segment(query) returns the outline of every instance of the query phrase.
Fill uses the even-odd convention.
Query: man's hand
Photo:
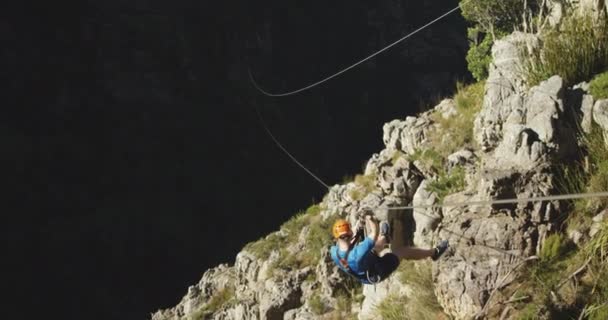
[[[376,238],[378,234],[378,226],[372,215],[366,215],[365,218],[367,230],[369,231],[368,236],[370,238],[375,241]]]

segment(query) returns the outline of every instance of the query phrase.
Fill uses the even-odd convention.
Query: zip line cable
[[[475,206],[501,204],[509,204],[546,201],[567,200],[587,198],[608,197],[608,192],[593,192],[591,193],[580,193],[556,195],[522,198],[499,199],[495,200],[486,200],[455,203],[446,203],[430,205],[403,206],[389,207],[378,207],[378,209],[396,210],[415,209],[445,208],[450,207],[456,207]]]
[[[323,79],[306,86],[299,89],[283,93],[270,93],[261,88],[255,80],[249,67],[248,71],[250,79],[255,88],[263,94],[270,97],[282,97],[296,94],[310,89],[330,80],[346,72],[369,60],[419,32],[423,30],[459,9],[460,5],[459,5],[421,27],[372,54],[365,58]],[[468,0],[464,0],[461,4],[470,1]]]
[[[276,138],[272,133],[263,119],[257,108],[255,108],[256,114],[261,124],[265,131],[278,147],[290,158],[300,167],[304,170],[311,176],[326,188],[329,190],[330,186],[327,184],[312,172],[308,169],[301,163],[285,148],[283,146]]]

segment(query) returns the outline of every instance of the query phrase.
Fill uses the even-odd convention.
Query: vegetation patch
[[[594,19],[591,15],[571,14],[564,18],[560,26],[542,31],[542,45],[528,56],[525,69],[528,85],[533,86],[554,75],[560,75],[568,86],[590,79],[593,75],[604,70],[608,67],[608,24],[606,19]]]
[[[427,190],[432,192],[436,194],[440,202],[444,199],[447,195],[459,192],[464,190],[466,185],[465,181],[465,177],[466,173],[464,168],[460,167],[454,167],[450,172],[442,171],[436,180],[430,182],[427,186]]]
[[[566,240],[564,236],[558,232],[547,237],[544,242],[539,256],[543,262],[544,261],[549,262],[559,257],[563,254],[566,249]]]
[[[515,28],[521,24],[525,11],[532,11],[535,6],[535,0],[526,1],[527,7],[524,7],[521,0],[470,0],[460,2],[461,11],[464,18],[474,23],[482,31],[491,35],[495,40],[500,33],[511,33]]]
[[[541,314],[548,318],[555,319],[577,318],[582,314],[585,319],[604,319],[608,311],[608,260],[608,228],[606,223],[594,238],[580,248],[567,246],[562,235],[552,235],[546,239],[540,254],[541,259],[529,265],[527,269],[522,273],[518,282],[520,287],[531,300],[525,302],[516,303],[515,307],[519,309],[518,319],[536,319]]]
[[[427,261],[402,261],[399,267],[400,275],[399,281],[412,287],[413,296],[408,299],[408,308],[409,319],[448,319],[448,316],[444,313],[438,301],[434,291],[434,286],[432,276],[431,262]]]
[[[590,83],[590,92],[593,97],[597,100],[602,99],[608,99],[608,71],[603,73],[602,73],[593,78],[593,79]]]
[[[490,34],[480,35],[478,28],[469,28],[468,33],[470,41],[470,47],[466,57],[467,65],[468,69],[476,80],[481,81],[487,78],[489,73],[489,65],[492,60],[491,49],[494,42]],[[477,39],[481,37],[481,42]]]
[[[377,177],[376,174],[371,174],[367,175],[356,175],[353,182],[358,187],[349,191],[349,195],[353,200],[358,201],[362,200],[366,196],[373,191],[377,190],[376,181]]]
[[[252,254],[259,259],[267,259],[273,251],[278,249],[282,244],[284,237],[277,232],[275,232],[255,242],[250,243],[245,246],[244,250]]]
[[[408,301],[407,297],[391,294],[382,301],[377,305],[375,307],[375,312],[384,320],[395,320],[410,319],[408,311],[405,305]]]
[[[310,309],[315,315],[320,315],[326,312],[326,307],[321,298],[319,294],[315,293],[309,298],[307,302]]]
[[[466,171],[461,167],[457,167],[448,172],[445,167],[447,156],[461,149],[466,148],[475,149],[473,129],[475,117],[481,108],[485,91],[485,82],[483,81],[468,86],[457,82],[457,93],[454,97],[456,114],[446,119],[439,113],[432,114],[433,120],[438,124],[437,128],[429,134],[429,144],[426,150],[418,150],[409,157],[409,161],[417,161],[429,171],[435,174],[435,180],[429,183],[428,190],[437,194],[439,200],[443,201],[446,195],[464,190]]]
[[[481,110],[485,90],[485,82],[483,81],[467,86],[459,82],[457,84],[457,93],[454,97],[456,110],[456,114],[446,119],[440,114],[436,113],[432,115],[433,120],[438,124],[438,128],[429,134],[429,139],[431,147],[440,155],[445,158],[457,150],[467,147],[473,149],[475,148],[473,133],[475,115]]]
[[[436,174],[443,170],[442,168],[446,159],[446,158],[439,153],[434,149],[418,149],[411,155],[409,155],[408,160],[412,162],[416,162],[417,161],[421,163],[428,170]]]
[[[318,204],[310,207],[305,211],[297,214],[281,226],[281,231],[273,233],[265,238],[249,244],[245,246],[245,250],[253,254],[259,259],[267,259],[272,252],[279,252],[278,259],[274,261],[268,270],[269,276],[273,276],[274,272],[278,269],[289,271],[313,265],[317,263],[321,257],[321,251],[331,243],[331,222],[329,219],[325,220],[320,215],[321,208]],[[300,236],[304,236],[306,242],[303,250],[293,252],[289,250],[289,246],[294,245],[298,242]]]
[[[376,306],[376,311],[379,316],[386,320],[399,319],[418,319],[425,320],[448,319],[438,302],[435,294],[431,271],[431,263],[427,261],[411,261],[403,260],[398,269],[400,275],[399,279],[402,283],[411,287],[413,293],[411,297],[396,295],[390,295],[384,300]]]
[[[188,320],[202,320],[207,318],[211,315],[223,308],[229,308],[235,301],[234,297],[235,291],[234,287],[229,286],[216,292],[210,299],[202,308],[191,314],[188,318]]]
[[[590,240],[575,246],[569,241],[564,233],[554,233],[546,238],[539,255],[540,259],[529,264],[521,274],[517,283],[522,294],[531,298],[520,301],[512,305],[518,310],[518,319],[536,319],[540,317],[560,319],[565,318],[606,319],[608,311],[608,227],[605,223]],[[566,193],[605,191],[608,186],[608,164],[608,153],[601,130],[596,126],[592,126],[590,133],[581,135],[581,158],[586,160],[574,162],[570,165],[560,169],[557,182],[560,191]],[[581,199],[570,202],[569,213],[565,222],[569,230],[578,230],[586,235],[592,223],[592,217],[606,207],[605,199]]]

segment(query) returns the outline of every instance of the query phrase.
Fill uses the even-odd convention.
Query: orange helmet
[[[338,219],[333,225],[332,229],[333,235],[336,239],[345,234],[352,235],[352,231],[349,222],[343,219]]]

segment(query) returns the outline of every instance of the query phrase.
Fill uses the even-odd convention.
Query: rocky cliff
[[[592,201],[586,202],[585,211],[594,218],[577,225],[568,219],[576,214],[577,205],[567,201],[524,202],[517,204],[486,204],[420,208],[424,205],[466,203],[495,199],[536,197],[562,193],[569,190],[567,173],[576,163],[594,161],[589,138],[596,130],[608,134],[608,99],[591,94],[588,82],[570,85],[556,74],[534,86],[528,85],[524,71],[526,64],[522,49],[541,45],[542,39],[538,34],[515,32],[494,42],[488,79],[460,89],[457,95],[416,116],[386,123],[383,128],[384,149],[370,157],[363,173],[351,181],[331,188],[322,202],[295,216],[278,231],[244,248],[237,256],[234,265],[221,265],[206,272],[199,283],[190,287],[180,303],[173,308],[159,311],[152,315],[152,320],[211,319],[338,319],[355,315],[360,319],[422,319],[525,318],[529,313],[538,318],[552,318],[559,314],[594,315],[589,307],[599,289],[597,279],[593,290],[583,292],[569,287],[569,280],[585,277],[584,269],[591,269],[593,257],[589,257],[586,264],[576,259],[607,229],[602,222],[605,205]],[[403,262],[397,272],[381,284],[360,286],[339,271],[327,255],[330,242],[329,227],[335,218],[342,217],[355,222],[363,208],[374,208],[376,217],[391,222],[394,245],[405,244],[428,247],[440,239],[449,239],[450,250],[438,262]],[[603,0],[586,3],[596,14],[606,9]],[[549,287],[546,300],[534,285],[538,279]],[[548,17],[560,19],[556,3]],[[412,210],[390,208],[411,205],[420,207]],[[602,139],[597,149],[606,147]]]

